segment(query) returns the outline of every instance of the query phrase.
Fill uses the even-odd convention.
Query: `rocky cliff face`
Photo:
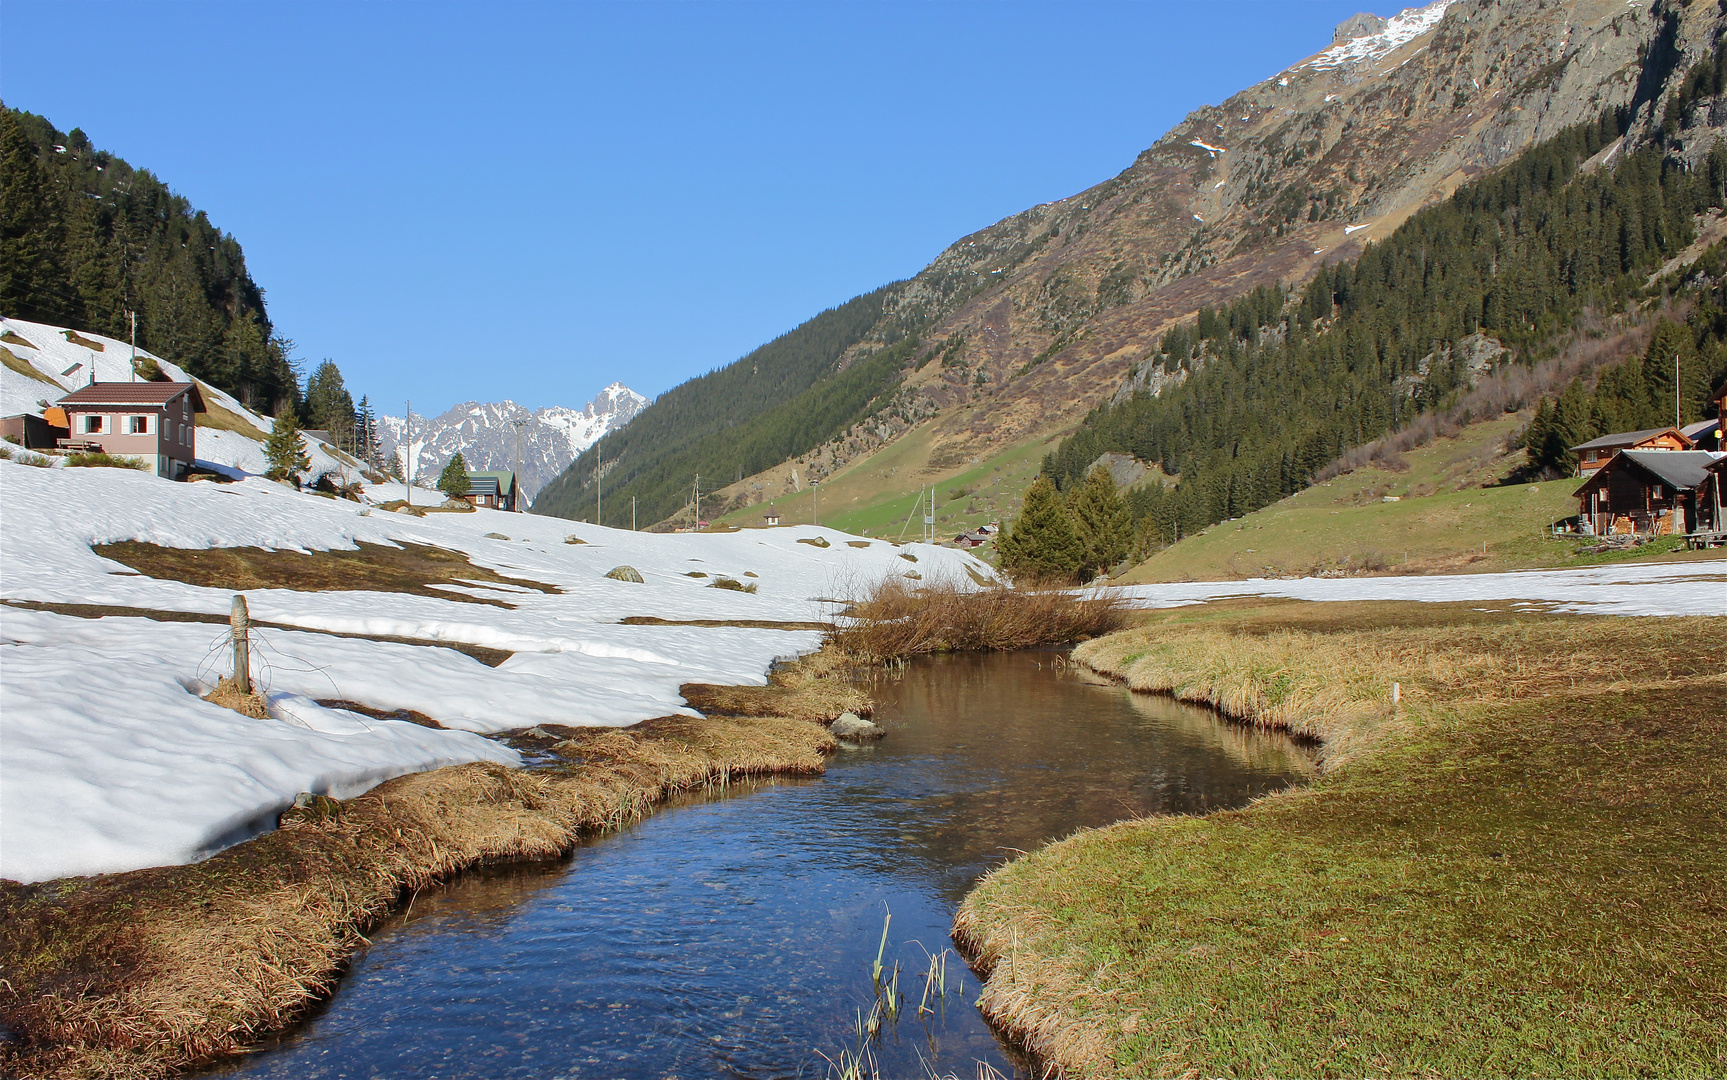
[[[1008,444],[1064,429],[1133,380],[1150,387],[1140,364],[1167,328],[1259,285],[1303,283],[1321,264],[1354,256],[1414,212],[1566,127],[1616,108],[1633,117],[1632,142],[1651,129],[1673,76],[1710,51],[1723,20],[1718,4],[1611,0],[1442,0],[1387,20],[1360,15],[1337,27],[1334,46],[1217,105],[1197,109],[1117,176],[1066,200],[1035,207],[956,242],[915,278],[897,288],[875,339],[853,349],[860,357],[907,325],[932,321],[923,341],[941,347],[941,360],[911,373],[892,407],[802,462],[818,479],[920,422],[936,425],[933,468],[958,464]],[[1719,130],[1711,127],[1678,149],[1688,157],[1705,151]]]
[[[528,500],[600,437],[627,424],[649,401],[620,383],[612,383],[580,410],[557,406],[531,411],[511,401],[492,403],[464,402],[433,418],[415,416],[412,430],[413,474],[433,479],[458,451],[472,470],[516,469],[518,448],[516,424],[520,422],[521,489]],[[378,417],[383,453],[406,463],[408,453],[403,416]]]

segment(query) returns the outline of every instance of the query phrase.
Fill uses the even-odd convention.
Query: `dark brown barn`
[[[1717,503],[1713,496],[1711,467],[1721,460],[1716,454],[1702,451],[1625,450],[1615,455],[1575,491],[1585,529],[1598,535],[1679,535],[1702,529],[1719,529]]]

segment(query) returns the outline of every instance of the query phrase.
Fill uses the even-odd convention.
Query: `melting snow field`
[[[618,726],[688,710],[678,690],[686,682],[761,684],[771,663],[818,648],[817,631],[618,625],[621,618],[802,621],[831,619],[839,596],[913,567],[927,578],[990,570],[964,552],[920,545],[894,546],[825,529],[791,528],[693,536],[638,533],[489,510],[415,518],[303,493],[255,477],[235,484],[178,483],[119,469],[43,469],[0,460],[0,491],[6,507],[0,542],[0,592],[5,600],[227,615],[233,593],[140,576],[93,553],[91,545],[132,539],[177,548],[245,546],[301,550],[354,549],[356,542],[429,544],[456,550],[500,574],[554,586],[556,593],[475,584],[450,590],[507,601],[509,608],[398,593],[258,590],[247,593],[252,618],[295,627],[256,631],[253,664],[275,716],[257,721],[200,700],[230,668],[223,626],[122,616],[89,619],[0,605],[0,877],[34,880],[190,861],[267,829],[301,790],[347,798],[396,775],[477,759],[516,763],[514,752],[477,734],[547,723]],[[330,633],[468,643],[513,653],[495,669],[450,648],[334,636]],[[325,708],[317,698],[426,713],[449,731]],[[755,595],[707,587],[721,575],[759,586]],[[639,569],[643,585],[603,577],[621,563]],[[402,495],[399,486],[376,491],[379,500]],[[797,542],[821,537],[827,548]]]
[[[834,618],[838,598],[913,567],[927,579],[989,574],[988,567],[960,550],[872,541],[826,529],[796,527],[717,534],[648,534],[488,510],[416,518],[298,492],[267,481],[178,483],[119,469],[43,469],[0,460],[0,597],[14,604],[0,605],[0,877],[30,881],[195,860],[269,828],[301,790],[349,798],[392,776],[468,761],[517,762],[515,752],[481,735],[543,723],[619,726],[688,710],[678,691],[688,681],[760,685],[772,663],[819,647],[815,631],[620,624],[621,619],[815,621]],[[106,606],[226,617],[231,592],[145,577],[94,553],[91,545],[127,540],[188,549],[241,546],[310,551],[412,543],[454,549],[498,574],[555,587],[554,593],[479,583],[446,587],[452,599],[402,593],[249,591],[253,618],[285,626],[255,632],[254,669],[274,715],[253,720],[200,699],[229,670],[225,627],[207,622],[165,622],[134,615],[78,617],[18,607],[15,602]],[[1446,577],[1270,580],[1135,586],[1125,591],[1140,605],[1159,608],[1247,594],[1325,600],[1520,601],[1561,610],[1625,615],[1720,614],[1727,609],[1727,563],[1713,562]],[[443,730],[326,707],[319,699],[428,714]],[[453,649],[379,638],[482,645],[512,654],[495,669]],[[636,567],[646,583],[617,582],[603,575],[620,563]],[[711,588],[719,575],[759,586],[754,594]],[[511,608],[463,602],[458,594],[504,600]],[[398,485],[373,491],[379,501],[403,494]]]
[[[1397,601],[1518,603],[1533,608],[1558,612],[1632,616],[1727,615],[1727,560],[1704,562],[1605,566],[1580,569],[1423,577],[1306,578],[1290,580],[1251,579],[1242,581],[1159,584],[1126,587],[1123,592],[1140,606],[1152,608],[1175,607],[1240,596],[1265,596],[1317,601],[1385,600]]]

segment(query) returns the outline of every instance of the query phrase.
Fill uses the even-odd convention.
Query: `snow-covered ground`
[[[1440,22],[1452,0],[1436,0],[1422,7],[1405,9],[1388,20],[1383,28],[1377,32],[1354,37],[1331,47],[1303,65],[1318,70],[1328,70],[1366,61],[1378,60],[1432,29]]]
[[[0,318],[0,346],[35,374],[15,369],[11,363],[0,365],[0,416],[39,415],[66,393],[87,385],[90,381],[123,382],[132,379],[131,346],[112,338],[79,332],[75,336],[100,348],[74,342],[65,328],[10,318]],[[272,419],[253,412],[231,396],[204,383],[198,383],[206,403],[250,425],[261,436],[257,439],[237,431],[208,426],[208,415],[196,429],[196,457],[199,464],[222,472],[260,475],[267,471],[261,438],[271,430]],[[346,482],[359,480],[357,462],[331,453],[325,445],[302,434],[302,443],[312,463],[305,482],[309,484],[327,473]],[[154,360],[165,374],[177,381],[189,381],[191,377],[179,367],[140,348],[138,357]]]
[[[1139,606],[1152,608],[1173,607],[1243,596],[1265,596],[1317,601],[1386,600],[1437,602],[1512,602],[1541,610],[1626,616],[1727,615],[1727,560],[1678,563],[1622,564],[1579,569],[1422,577],[1305,578],[1290,580],[1253,579],[1228,582],[1197,582],[1127,586],[1120,591]]]
[[[94,554],[90,545],[132,539],[181,548],[248,546],[303,550],[354,549],[356,542],[429,544],[466,552],[478,566],[558,588],[556,593],[480,585],[450,589],[505,600],[513,609],[399,593],[260,590],[246,594],[253,618],[299,628],[256,632],[254,667],[276,717],[255,721],[200,699],[230,669],[223,626],[118,616],[92,619],[0,606],[0,877],[35,880],[194,860],[266,828],[301,790],[348,797],[392,776],[469,760],[516,761],[513,752],[476,734],[546,723],[619,726],[688,709],[678,692],[683,682],[762,683],[772,661],[818,648],[816,631],[619,625],[621,618],[800,621],[831,618],[838,598],[891,573],[968,578],[989,568],[959,550],[865,540],[827,529],[789,528],[720,534],[646,534],[494,510],[412,517],[295,491],[257,478],[231,484],[179,483],[120,469],[43,469],[0,460],[0,598],[227,615],[232,593],[146,577]],[[470,643],[513,652],[497,669],[450,649],[334,636],[318,631]],[[344,699],[382,710],[410,709],[429,714],[451,731],[321,707],[314,699]],[[759,586],[754,595],[707,587],[719,575]],[[645,583],[610,580],[603,575],[621,563],[636,567]],[[403,494],[398,485],[370,492],[378,501]],[[822,537],[827,548],[797,542]]]

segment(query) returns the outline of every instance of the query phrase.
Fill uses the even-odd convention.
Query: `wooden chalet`
[[[1691,450],[1622,450],[1594,472],[1576,492],[1583,531],[1601,535],[1682,535],[1695,531],[1718,531],[1721,527],[1721,508],[1717,487],[1720,474],[1711,470],[1725,458],[1711,452]]]
[[[69,434],[56,440],[62,448],[138,458],[153,466],[157,475],[180,480],[194,466],[196,443],[195,415],[208,411],[195,382],[147,381],[143,382],[95,382],[62,397],[57,405],[66,415]]]
[[[1694,449],[1694,444],[1676,426],[1604,435],[1571,448],[1578,461],[1578,477],[1587,476],[1605,466],[1617,453],[1627,450],[1655,450],[1684,451]]]
[[[509,511],[517,510],[517,490],[515,474],[510,471],[468,472],[469,487],[465,499],[474,506]]]

